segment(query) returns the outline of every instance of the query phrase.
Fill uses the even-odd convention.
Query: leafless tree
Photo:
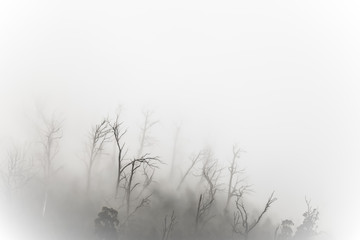
[[[236,204],[237,212],[234,213],[234,217],[232,226],[233,230],[233,232],[240,234],[245,240],[247,240],[250,232],[257,226],[264,215],[268,210],[270,208],[271,204],[277,200],[274,196],[274,192],[273,192],[268,199],[266,203],[264,208],[257,218],[251,222],[251,220],[246,207],[243,200],[243,197],[238,196],[236,200]]]
[[[174,140],[172,152],[171,164],[170,169],[170,178],[174,176],[174,171],[176,158],[178,142],[179,135],[181,128],[182,127],[178,126],[176,128]]]
[[[162,162],[157,158],[159,157],[150,157],[146,154],[139,158],[137,158],[132,160],[126,164],[124,164],[122,168],[120,170],[120,174],[121,176],[120,181],[124,180],[123,183],[123,187],[125,191],[126,207],[126,214],[129,218],[130,214],[131,197],[136,188],[140,185],[140,182],[135,180],[135,176],[137,172],[137,171],[142,165],[146,165],[150,168],[154,169],[158,167],[158,163]],[[138,195],[135,200],[141,197],[142,196]],[[146,203],[142,201],[145,199],[143,198],[140,203]]]
[[[202,152],[199,152],[196,156],[192,157],[191,164],[188,168],[185,173],[182,177],[177,187],[177,190],[179,190],[181,186],[190,172],[199,161],[201,158]]]
[[[160,121],[156,121],[152,120],[152,117],[153,113],[149,111],[144,111],[146,112],[143,112],[144,117],[144,121],[143,125],[140,130],[140,136],[139,138],[140,144],[137,156],[139,158],[143,155],[143,151],[145,147],[149,146],[154,143],[154,139],[151,135],[151,129]],[[144,164],[142,166],[142,173],[145,179],[143,183],[143,190],[150,185],[150,184],[153,180],[154,173],[154,169],[148,167],[148,165]]]
[[[42,139],[41,144],[42,144],[44,157],[42,159],[42,164],[43,166],[45,179],[47,179],[60,169],[60,167],[55,168],[54,161],[55,158],[59,151],[59,142],[62,137],[62,123],[58,121],[54,118],[48,120],[44,118],[45,127],[41,130],[41,135]]]
[[[86,189],[88,193],[90,187],[91,181],[91,175],[92,169],[96,160],[101,153],[103,152],[105,143],[109,141],[110,140],[110,136],[111,130],[108,126],[108,122],[107,120],[103,120],[100,124],[95,125],[92,129],[89,134],[88,152],[89,156],[88,155],[87,170],[87,178]]]
[[[14,147],[8,151],[7,156],[7,165],[5,171],[0,171],[9,197],[11,200],[12,193],[26,185],[33,176],[34,173],[32,172],[33,164],[32,160],[28,158],[25,148]]]
[[[219,179],[221,175],[222,169],[218,168],[217,160],[213,159],[212,158],[211,153],[209,153],[205,162],[202,169],[202,176],[206,181],[208,185],[208,191],[213,199],[220,186],[219,183]]]
[[[159,121],[155,121],[151,119],[153,114],[153,113],[149,111],[145,111],[143,114],[144,116],[144,121],[143,125],[140,130],[140,138],[139,136],[140,145],[138,151],[137,157],[139,158],[143,155],[143,151],[145,147],[151,145],[154,141],[154,140],[151,136],[150,132],[151,130]]]
[[[159,163],[161,163],[158,157],[151,157],[148,153],[141,156],[130,160],[125,159],[126,152],[124,152],[125,143],[122,139],[126,132],[121,127],[123,123],[119,121],[119,116],[117,116],[115,121],[113,122],[108,121],[111,130],[110,130],[114,137],[115,142],[118,150],[117,162],[118,162],[117,174],[115,198],[119,195],[118,194],[120,188],[124,189],[124,197],[126,209],[126,215],[124,225],[128,220],[139,208],[148,204],[151,194],[144,197],[142,195],[142,191],[136,197],[135,192],[137,188],[141,183],[139,175],[140,169],[142,168],[150,172],[151,172],[151,179],[154,172],[154,169],[157,168]],[[131,203],[136,201],[141,199],[135,208],[131,212]],[[146,124],[145,131],[145,137],[148,130],[148,124]],[[149,181],[145,176],[145,181]],[[149,176],[148,172],[145,173]]]
[[[121,180],[122,167],[122,163],[126,154],[126,152],[124,152],[125,142],[121,143],[123,137],[127,131],[128,130],[124,130],[121,128],[123,123],[124,122],[120,122],[119,118],[118,114],[114,122],[107,121],[110,127],[110,128],[115,140],[116,146],[118,150],[117,159],[118,165],[117,172],[117,176],[115,192],[115,199],[118,195],[118,193]]]
[[[41,137],[41,142],[43,152],[43,156],[41,159],[42,167],[43,165],[45,184],[45,191],[44,198],[42,215],[45,216],[47,206],[48,194],[48,188],[50,177],[57,173],[61,168],[60,166],[55,167],[55,163],[54,162],[55,158],[59,151],[59,142],[62,137],[62,122],[58,121],[55,117],[48,119],[42,114],[42,119],[44,123],[44,128],[40,129]]]
[[[205,221],[203,219],[207,216],[208,216],[210,209],[215,199],[210,196],[207,196],[210,198],[206,199],[202,199],[205,198],[204,195],[205,194],[200,194],[200,196],[198,202],[196,215],[195,222],[195,232],[197,232],[199,228],[199,224]]]
[[[239,175],[244,171],[238,169],[237,160],[238,159],[240,158],[240,154],[242,151],[239,147],[233,146],[233,156],[228,169],[229,171],[229,182],[227,188],[227,198],[224,210],[224,213],[227,214],[229,205],[230,202],[233,197],[236,197],[243,193],[245,190],[249,188],[249,186],[240,186],[241,182],[244,180],[239,177]]]
[[[205,151],[204,160],[204,164],[203,164],[201,177],[206,180],[207,189],[204,193],[200,195],[198,202],[197,211],[195,221],[195,231],[199,230],[198,229],[201,223],[203,227],[213,216],[209,216],[210,210],[215,200],[215,196],[220,187],[219,182],[219,177],[220,179],[222,169],[219,169],[217,165],[217,160],[213,158],[211,151]]]
[[[162,236],[161,240],[168,240],[174,228],[174,226],[176,223],[176,219],[174,211],[172,211],[172,213],[168,221],[168,216],[165,216],[164,220],[164,224],[163,229]]]
[[[143,180],[139,175],[139,170],[143,165],[147,165],[148,168],[154,169],[158,168],[158,164],[162,163],[158,157],[150,157],[148,153],[139,158],[135,158],[131,160],[124,159],[121,163],[121,167],[118,173],[120,177],[119,180],[119,190],[122,189],[124,190],[124,204],[118,208],[125,206],[126,214],[119,226],[120,227],[126,226],[130,218],[141,208],[148,205],[150,202],[151,193],[144,196],[142,191],[137,191],[137,187],[141,184],[141,180]],[[133,203],[137,203],[135,207]]]

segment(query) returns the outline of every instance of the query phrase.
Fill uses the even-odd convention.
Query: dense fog
[[[174,239],[275,239],[357,239],[359,207],[358,181],[360,132],[359,89],[359,16],[360,4],[355,1],[192,1],[172,2],[155,0],[126,2],[112,1],[99,2],[93,1],[1,1],[0,6],[0,165],[1,239]]]

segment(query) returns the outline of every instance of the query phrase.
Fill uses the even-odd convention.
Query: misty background
[[[63,121],[64,132],[59,154],[66,164],[67,171],[83,175],[84,169],[81,157],[88,130],[104,117],[114,115],[121,108],[121,113],[128,128],[127,138],[135,152],[143,111],[150,109],[159,123],[153,130],[156,153],[165,162],[171,158],[171,148],[177,126],[182,125],[178,148],[184,157],[210,145],[220,162],[226,163],[231,157],[232,145],[236,144],[246,151],[241,156],[240,163],[246,170],[247,181],[254,186],[253,205],[261,204],[270,192],[274,189],[279,200],[272,206],[271,217],[275,222],[289,217],[300,223],[305,204],[305,195],[320,212],[319,228],[335,237],[345,236],[349,239],[356,239],[359,213],[359,160],[360,126],[359,96],[360,32],[358,28],[360,4],[354,1],[132,1],[1,1],[0,6],[0,150],[3,157],[11,146],[35,141],[38,110],[57,114]]]

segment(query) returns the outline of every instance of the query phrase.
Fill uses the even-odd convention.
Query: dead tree
[[[147,111],[143,113],[144,117],[144,123],[140,130],[141,130],[139,139],[140,143],[139,149],[137,155],[138,159],[139,158],[143,155],[143,151],[145,147],[149,146],[154,143],[154,138],[152,137],[150,132],[151,130],[159,121],[154,121],[151,119],[152,115],[152,112],[148,111]],[[145,178],[145,180],[143,183],[143,190],[149,186],[153,179],[154,173],[154,169],[150,168],[147,167],[149,166],[145,164],[143,165],[142,166],[142,173]]]
[[[162,162],[156,157],[150,157],[147,153],[142,156],[131,160],[126,160],[125,156],[127,152],[124,151],[125,142],[122,142],[122,139],[126,132],[126,130],[121,130],[122,122],[119,121],[119,117],[117,116],[115,122],[108,122],[116,144],[118,151],[117,161],[118,163],[116,184],[115,195],[115,199],[118,195],[119,190],[121,187],[124,191],[124,197],[126,209],[126,214],[125,221],[122,223],[125,224],[128,220],[139,208],[148,204],[151,194],[142,198],[142,191],[135,197],[133,198],[135,191],[141,182],[136,178],[139,174],[139,168],[151,170],[153,176],[154,169],[158,167],[158,164]],[[131,212],[131,203],[139,199],[141,199],[136,207]]]
[[[249,186],[241,186],[240,188],[240,184],[244,180],[239,178],[239,174],[243,172],[243,170],[239,170],[238,168],[237,161],[240,157],[241,149],[234,146],[233,149],[233,157],[230,163],[230,165],[228,169],[229,173],[229,182],[227,188],[227,198],[224,210],[224,213],[227,214],[229,205],[230,202],[233,197],[236,197],[243,193]]]
[[[126,152],[124,152],[125,142],[121,143],[123,137],[127,131],[128,130],[124,130],[121,128],[123,123],[119,121],[119,116],[117,115],[116,119],[113,123],[109,121],[108,122],[110,128],[115,140],[116,146],[118,150],[117,159],[118,166],[117,171],[117,175],[115,193],[115,199],[118,195],[118,192],[121,180],[122,167],[122,163],[126,154]]]
[[[42,164],[44,172],[45,186],[45,191],[44,198],[42,215],[45,216],[48,198],[48,193],[49,183],[50,177],[57,173],[61,167],[55,167],[54,160],[59,151],[59,142],[62,137],[62,126],[61,122],[57,121],[54,117],[49,120],[42,116],[42,119],[44,123],[45,127],[40,130],[41,136],[41,143],[43,150]]]
[[[168,240],[174,228],[174,226],[176,223],[176,219],[174,211],[173,210],[168,222],[168,216],[165,216],[164,220],[164,224],[162,233],[162,237],[161,240]]]
[[[188,168],[185,173],[182,177],[177,187],[177,190],[179,190],[181,186],[190,172],[199,161],[201,158],[202,152],[199,152],[196,156],[192,158],[191,163],[191,164]]]
[[[142,195],[142,191],[137,195],[133,197],[137,188],[140,184],[140,181],[136,180],[137,170],[143,165],[147,165],[148,167],[153,169],[158,168],[158,164],[161,162],[158,157],[151,157],[146,154],[139,158],[136,158],[128,162],[123,164],[119,172],[120,176],[119,183],[123,183],[120,186],[124,189],[125,195],[126,217],[124,223],[126,223],[131,216],[141,207],[146,205],[150,202],[150,198],[151,194],[144,197]],[[136,207],[131,211],[131,203],[139,200],[141,199]]]
[[[211,219],[208,219],[204,220],[209,214],[210,209],[215,199],[211,196],[207,196],[207,198],[203,195],[205,194],[200,194],[198,202],[196,215],[195,222],[195,232],[197,232],[199,228],[200,223],[204,223]]]
[[[160,121],[154,121],[151,119],[152,115],[152,112],[148,111],[147,111],[143,113],[144,117],[144,123],[140,130],[141,130],[139,139],[140,143],[139,149],[138,150],[137,157],[139,158],[143,155],[143,151],[145,147],[150,145],[153,143],[154,139],[151,137],[150,133],[151,129]]]
[[[27,154],[25,148],[19,148],[15,147],[8,151],[7,158],[7,165],[5,171],[1,171],[1,175],[4,183],[7,190],[7,196],[11,199],[12,194],[19,189],[26,185],[31,179],[33,175],[32,168],[33,168],[33,164],[32,160],[26,157]]]
[[[89,157],[88,155],[87,172],[87,177],[86,190],[88,193],[91,183],[91,173],[95,162],[104,149],[104,144],[110,140],[110,136],[111,130],[108,126],[108,122],[104,119],[100,124],[96,125],[93,128],[90,132],[89,137],[88,151]]]
[[[42,137],[43,139],[41,143],[43,147],[44,155],[43,160],[42,162],[44,171],[44,175],[46,179],[54,173],[55,170],[56,172],[59,168],[55,169],[54,166],[54,160],[59,151],[59,142],[62,137],[62,127],[61,123],[55,120],[56,119],[50,119],[52,120],[48,121],[44,118],[45,126],[46,124],[45,129],[42,130]]]
[[[202,168],[202,172],[201,176],[206,182],[207,189],[204,193],[200,195],[198,202],[197,211],[195,221],[195,231],[198,231],[200,224],[203,226],[211,219],[215,216],[208,216],[215,200],[215,196],[220,187],[219,182],[219,177],[220,179],[222,169],[218,168],[216,160],[212,158],[211,151],[205,153],[205,159],[204,164]]]
[[[179,126],[177,126],[175,134],[173,146],[172,153],[171,163],[170,170],[170,178],[174,176],[174,172],[176,157],[178,141],[180,131],[181,127]]]
[[[237,197],[236,202],[236,206],[237,210],[238,211],[234,213],[233,225],[232,223],[233,232],[240,234],[243,238],[243,239],[247,240],[250,232],[257,226],[264,215],[268,210],[270,208],[271,204],[277,200],[274,196],[274,192],[273,192],[268,199],[263,210],[257,218],[251,222],[250,215],[249,217],[248,210],[243,201],[243,197]]]

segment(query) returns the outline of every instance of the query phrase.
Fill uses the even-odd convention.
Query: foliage
[[[317,222],[319,218],[319,213],[318,209],[314,208],[310,205],[310,201],[306,200],[307,206],[307,210],[303,215],[304,219],[302,224],[298,227],[295,235],[295,239],[311,239],[315,236],[318,235],[317,226]]]
[[[95,220],[95,233],[99,240],[113,240],[117,239],[117,227],[119,224],[118,216],[118,212],[112,208],[104,207],[103,207],[101,212],[99,213],[97,218]]]
[[[293,235],[293,231],[292,226],[294,226],[294,224],[292,220],[286,219],[287,220],[283,220],[281,224],[276,230],[275,236],[276,240],[287,240],[291,239]],[[276,233],[280,232],[279,233],[279,234]]]

